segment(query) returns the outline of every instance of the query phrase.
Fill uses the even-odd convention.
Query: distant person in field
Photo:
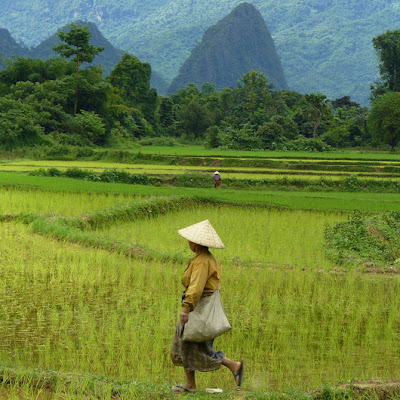
[[[221,177],[218,171],[215,171],[213,177],[214,185],[215,189],[218,189],[221,183],[222,182]]]
[[[232,373],[237,386],[242,386],[244,370],[244,359],[237,363],[225,357],[223,351],[216,351],[213,347],[214,339],[207,342],[192,342],[183,340],[185,324],[189,321],[189,315],[195,309],[201,298],[210,296],[220,287],[221,277],[221,265],[209,251],[209,248],[226,248],[209,221],[207,220],[179,230],[179,235],[188,240],[189,248],[196,253],[181,277],[181,281],[185,289],[182,296],[182,306],[178,323],[172,345],[171,358],[175,366],[182,366],[185,372],[186,380],[185,384],[172,387],[175,392],[196,392],[195,371],[207,372],[219,369],[222,365],[228,368]]]

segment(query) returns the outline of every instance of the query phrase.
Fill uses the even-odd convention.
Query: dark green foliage
[[[220,129],[216,126],[212,126],[207,129],[205,133],[206,139],[206,143],[205,147],[208,148],[217,148],[223,144],[223,138],[222,138]]]
[[[279,57],[276,52],[273,40],[260,13],[251,4],[243,3],[232,11],[229,15],[207,30],[200,44],[196,46],[181,68],[178,75],[172,82],[168,90],[172,94],[191,83],[195,83],[200,87],[203,83],[208,82],[214,83],[216,88],[222,88],[230,86],[234,87],[242,76],[249,71],[256,70],[265,74],[276,89],[286,89],[287,85]]]
[[[80,86],[79,74],[80,66],[85,62],[90,64],[93,60],[95,56],[105,49],[101,46],[97,47],[89,43],[92,34],[91,33],[88,27],[81,25],[71,24],[68,32],[59,31],[58,35],[62,43],[53,47],[53,50],[60,54],[61,56],[74,62],[76,66],[75,98],[74,107],[74,115],[76,115],[78,111],[78,107]]]
[[[323,119],[327,119],[330,115],[331,112],[326,96],[320,93],[316,94],[313,93],[305,95],[305,101],[306,103],[302,110],[303,116],[311,123],[313,130],[312,136],[315,138],[317,133],[317,130],[321,123]]]
[[[27,82],[25,81],[43,83],[46,81],[51,80],[61,79],[67,76],[71,76],[75,72],[76,68],[75,64],[62,59],[50,59],[46,61],[38,59],[17,57],[16,59],[8,61],[7,69],[1,72],[0,73],[0,83],[9,89],[13,85],[19,82]]]
[[[331,104],[332,108],[336,110],[340,108],[345,108],[349,109],[353,107],[357,109],[360,108],[360,104],[359,104],[355,102],[351,101],[350,96],[344,96],[342,97],[331,101]]]
[[[374,138],[377,143],[385,143],[390,145],[392,150],[394,150],[400,140],[400,92],[388,92],[374,100],[368,119],[368,125],[370,128]]]
[[[203,137],[205,130],[210,126],[211,122],[209,115],[203,101],[198,98],[191,98],[188,102],[181,105],[176,111],[176,117],[179,122],[179,128],[185,133],[191,135],[195,138]]]
[[[306,138],[300,134],[298,139],[288,142],[284,145],[287,150],[296,151],[307,151],[316,152],[331,151],[334,149],[330,145],[318,138]]]
[[[272,121],[264,124],[260,126],[257,132],[257,136],[261,139],[263,148],[266,149],[273,149],[275,148],[284,141],[284,128],[276,122]]]
[[[263,145],[260,137],[254,132],[249,124],[245,124],[241,129],[237,129],[231,127],[224,129],[223,142],[225,147],[229,149],[237,150],[239,149],[244,150],[248,150],[261,149]]]
[[[53,47],[53,50],[58,53],[63,57],[67,59],[71,59],[76,65],[78,69],[84,62],[91,63],[96,55],[103,51],[104,47],[101,46],[97,47],[89,43],[90,39],[92,35],[89,28],[85,26],[76,24],[71,24],[68,32],[59,31],[58,36],[62,43]]]
[[[47,143],[44,137],[44,130],[40,125],[40,115],[38,115],[32,107],[17,100],[8,99],[0,97],[0,146],[4,146],[7,150],[12,150],[17,147],[38,145]]]
[[[120,62],[117,63],[108,77],[107,80],[113,87],[118,89],[122,98],[128,106],[137,108],[141,111],[145,119],[151,123],[154,123],[157,98],[157,94],[156,90],[150,88],[151,66],[147,63],[143,63],[136,57],[131,56],[128,54],[124,54]]]
[[[334,125],[326,132],[321,136],[322,140],[329,145],[335,147],[351,147],[352,144],[350,138],[350,132],[348,128],[343,124],[338,125]]]
[[[167,97],[164,97],[160,96],[159,98],[159,102],[157,112],[157,119],[159,124],[161,128],[167,128],[171,127],[174,123],[173,110],[173,103],[171,99]]]
[[[96,113],[81,110],[81,113],[72,118],[67,121],[64,126],[66,133],[58,136],[60,143],[75,145],[85,145],[96,144],[100,145],[105,143],[106,130],[102,119]]]
[[[379,67],[381,82],[377,82],[372,89],[372,98],[387,91],[400,92],[400,30],[389,31],[376,37],[372,40],[374,48],[380,60]]]
[[[370,216],[364,216],[357,211],[349,217],[348,221],[339,223],[331,227],[327,227],[325,232],[326,246],[327,254],[341,262],[345,263],[350,262],[359,263],[367,261],[387,265],[400,262],[400,249],[398,245],[400,238],[400,212],[388,213]]]

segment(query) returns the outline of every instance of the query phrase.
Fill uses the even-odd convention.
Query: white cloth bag
[[[217,337],[230,330],[231,326],[223,310],[219,288],[217,288],[215,292],[210,296],[202,297],[193,311],[189,313],[189,321],[184,325],[183,334],[183,341],[196,342],[207,342]]]

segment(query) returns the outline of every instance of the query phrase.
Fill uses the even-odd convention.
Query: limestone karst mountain
[[[191,83],[196,83],[199,87],[205,82],[214,83],[217,89],[230,86],[236,87],[238,82],[245,73],[254,70],[264,73],[277,90],[286,89],[287,84],[279,57],[276,51],[274,43],[263,18],[258,10],[252,5],[248,3],[242,3],[228,15],[216,24],[210,27],[205,33],[202,40],[192,51],[190,56],[181,67],[179,73],[172,82],[168,91],[173,93]]]

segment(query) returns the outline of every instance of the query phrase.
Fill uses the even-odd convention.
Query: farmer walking
[[[195,371],[207,372],[217,370],[222,365],[228,368],[232,373],[237,386],[242,386],[244,367],[244,359],[237,363],[225,357],[223,352],[214,350],[213,345],[215,336],[208,340],[200,341],[203,335],[210,334],[214,327],[218,325],[218,330],[225,316],[219,300],[218,319],[215,324],[210,317],[205,327],[200,328],[200,323],[193,327],[194,316],[203,313],[206,308],[205,304],[210,302],[219,295],[219,290],[221,282],[221,265],[210,252],[208,248],[226,248],[209,221],[206,220],[179,230],[179,235],[188,240],[189,247],[196,254],[192,259],[181,277],[181,281],[185,289],[182,296],[182,306],[178,323],[172,345],[171,358],[175,366],[183,366],[187,383],[171,387],[176,392],[196,392]],[[227,326],[222,332],[229,330],[230,326],[226,319]],[[199,333],[193,334],[198,329]]]
[[[214,185],[215,189],[218,189],[221,183],[222,182],[221,177],[218,171],[215,171],[213,177]]]

